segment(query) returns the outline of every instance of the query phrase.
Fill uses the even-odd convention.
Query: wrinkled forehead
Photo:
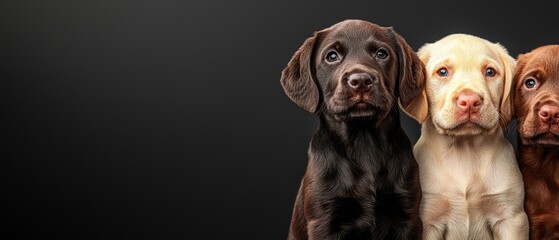
[[[438,64],[444,63],[451,64],[459,62],[461,67],[467,68],[470,67],[478,67],[482,64],[489,64],[491,63],[501,65],[500,62],[499,55],[494,48],[493,44],[482,40],[474,39],[451,39],[443,41],[437,42],[433,44],[430,54],[430,58],[428,62],[428,67],[433,67]]]
[[[341,24],[334,25],[322,41],[321,48],[323,48],[336,43],[346,46],[352,46],[357,45],[366,46],[372,44],[388,44],[390,41],[390,36],[386,33],[388,33],[388,29],[377,25],[365,22],[342,22]]]
[[[546,75],[547,78],[559,78],[559,45],[558,47],[548,48],[543,48],[533,52],[527,61],[526,66],[524,69],[523,73],[527,73],[531,71],[538,70],[542,72],[541,74]]]

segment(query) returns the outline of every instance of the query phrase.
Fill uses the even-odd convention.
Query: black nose
[[[347,84],[355,91],[360,92],[364,92],[370,90],[373,83],[373,79],[369,74],[363,73],[352,73],[348,78]]]

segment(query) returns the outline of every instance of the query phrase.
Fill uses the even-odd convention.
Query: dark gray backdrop
[[[368,20],[384,26],[393,26],[415,50],[448,34],[460,32],[473,34],[503,44],[513,56],[544,44],[559,43],[556,9],[537,1],[522,4],[464,1],[458,5],[445,1],[195,1],[21,1],[0,2],[0,71],[3,150],[3,218],[5,233],[20,238],[35,236],[80,239],[179,239],[286,239],[294,199],[305,168],[308,142],[317,125],[315,118],[289,101],[279,83],[280,73],[302,42],[314,32],[348,18]],[[420,126],[403,115],[404,126],[413,142],[417,140]]]

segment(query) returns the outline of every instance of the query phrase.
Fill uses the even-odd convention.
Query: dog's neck
[[[518,155],[521,167],[529,171],[532,171],[537,174],[543,176],[559,176],[559,147],[547,147],[535,145],[525,145],[520,143],[518,150]]]
[[[353,148],[359,145],[370,145],[365,147],[369,147],[375,145],[391,145],[396,144],[395,138],[399,137],[403,130],[401,127],[399,119],[399,113],[397,110],[393,110],[384,118],[380,120],[356,121],[338,121],[332,116],[324,114],[320,115],[320,125],[317,134],[327,134],[329,139],[333,142],[330,143],[337,148]]]
[[[476,135],[459,136],[444,134],[440,133],[436,128],[431,117],[428,117],[422,125],[422,133],[420,139],[429,139],[429,141],[424,143],[430,145],[439,145],[434,149],[439,149],[442,151],[459,148],[466,150],[471,150],[474,152],[479,151],[482,149],[490,148],[493,146],[497,146],[504,141],[508,142],[504,136],[503,130],[499,127],[493,131],[487,133]]]

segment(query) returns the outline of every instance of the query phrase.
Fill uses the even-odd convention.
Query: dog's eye
[[[326,54],[326,58],[325,58],[327,62],[335,62],[339,60],[340,60],[340,58],[337,52],[335,51],[330,51]]]
[[[535,88],[537,84],[536,80],[532,78],[527,79],[525,80],[525,84],[526,88],[531,89]]]
[[[440,77],[444,77],[448,76],[448,70],[446,68],[442,68],[437,71],[437,75]]]
[[[489,77],[494,77],[496,75],[496,71],[492,68],[487,68],[485,72],[485,75]]]
[[[389,54],[385,51],[387,50],[381,49],[379,49],[376,53],[376,57],[380,59],[385,59],[388,55]]]

